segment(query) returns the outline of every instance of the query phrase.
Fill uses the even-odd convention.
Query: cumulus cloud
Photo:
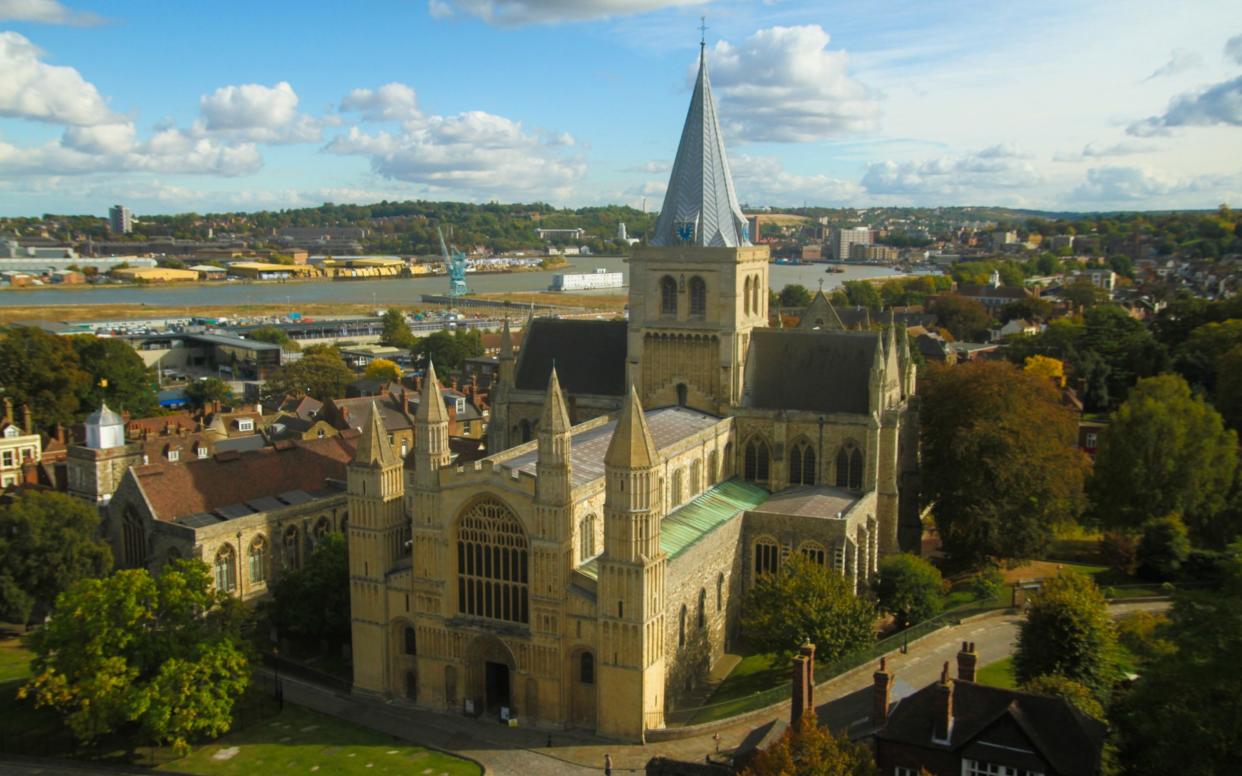
[[[1160,172],[1144,167],[1105,167],[1088,169],[1085,182],[1072,191],[1071,198],[1080,201],[1103,202],[1133,202],[1170,195],[1185,188],[1185,184]]]
[[[1171,129],[1176,127],[1221,125],[1242,126],[1242,76],[1232,80],[1214,85],[1201,92],[1174,97],[1165,113],[1132,124],[1126,129],[1129,134],[1142,137],[1158,136],[1171,134]]]
[[[1033,186],[1041,182],[1043,178],[1021,152],[1001,146],[995,146],[976,153],[955,157],[942,157],[920,162],[911,161],[899,162],[888,160],[869,164],[861,182],[862,188],[872,195],[894,195],[935,198],[944,198],[968,193],[985,197],[988,190],[1011,189]]]
[[[226,85],[200,98],[200,119],[195,131],[220,133],[242,140],[273,143],[314,142],[320,138],[322,123],[309,116],[298,113],[299,97],[288,82],[282,81],[270,87],[260,84]]]
[[[1094,143],[1089,143],[1079,152],[1058,152],[1053,156],[1053,160],[1059,162],[1074,162],[1086,159],[1096,159],[1134,155],[1158,150],[1156,146],[1148,144],[1128,141],[1123,141],[1110,145],[1101,145]]]
[[[748,203],[783,206],[812,202],[819,204],[841,204],[856,200],[861,194],[861,188],[854,182],[835,179],[825,175],[803,175],[790,172],[774,157],[738,155],[732,161],[731,167],[739,198]]]
[[[1229,39],[1225,46],[1225,53],[1227,58],[1238,64],[1242,64],[1242,33]]]
[[[726,41],[718,42],[707,56],[713,88],[724,106],[721,112],[726,120],[726,131],[731,140],[752,141],[801,142],[876,129],[880,113],[877,95],[848,74],[848,56],[843,50],[828,51],[829,34],[816,24],[796,27],[775,27],[759,30],[736,47]]]
[[[93,13],[71,10],[56,0],[0,0],[0,21],[12,21],[81,26],[88,26],[103,23],[103,18]]]
[[[664,8],[705,4],[709,0],[429,0],[429,12],[433,18],[446,19],[458,16],[474,17],[496,26],[512,26],[581,21],[640,14]]]
[[[374,90],[363,88],[353,89],[340,103],[340,112],[359,112],[365,121],[376,121],[393,120],[402,121],[417,118],[419,114],[417,108],[415,91],[405,84],[393,82]]]
[[[0,141],[0,174],[16,175],[85,175],[95,173],[147,172],[152,173],[206,174],[230,177],[255,173],[262,167],[262,159],[254,143],[227,144],[210,137],[198,137],[177,128],[161,129],[144,141],[136,142],[133,124],[113,124],[87,128],[68,127],[60,141],[29,148],[16,147]]]
[[[585,173],[585,163],[565,150],[575,143],[569,134],[527,130],[517,121],[481,111],[470,111],[454,116],[416,114],[404,120],[399,131],[368,132],[354,125],[323,147],[328,154],[368,156],[373,171],[384,178],[479,196],[488,196],[503,193],[563,192]],[[384,111],[372,92],[359,95],[357,90],[345,99],[363,113],[382,119]]]
[[[1145,78],[1144,82],[1163,77],[1174,75],[1202,65],[1202,58],[1195,52],[1182,49],[1177,49],[1172,52],[1168,61]]]
[[[93,84],[88,82],[72,67],[49,65],[43,61],[43,52],[22,35],[11,32],[0,32],[0,112],[0,116],[16,117],[48,122],[86,126],[111,122],[117,120]]]

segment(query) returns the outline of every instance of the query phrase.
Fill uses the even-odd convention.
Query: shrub
[[[998,596],[1005,585],[1004,575],[997,568],[989,567],[978,572],[972,579],[971,590],[977,600],[982,601],[988,601]]]
[[[1176,514],[1150,520],[1145,523],[1142,537],[1136,550],[1140,573],[1148,579],[1167,580],[1173,578],[1190,552],[1190,544],[1186,527]]]
[[[1111,531],[1105,533],[1100,540],[1099,552],[1102,559],[1112,569],[1126,576],[1134,575],[1137,565],[1137,544],[1134,537],[1130,533],[1123,531]]]

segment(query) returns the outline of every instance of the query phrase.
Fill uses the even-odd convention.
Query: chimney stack
[[[879,669],[873,676],[873,689],[872,722],[878,726],[884,724],[887,720],[890,703],[891,691],[894,680],[893,674],[887,671],[887,657],[881,657]]]
[[[933,741],[940,743],[948,743],[951,734],[953,723],[953,682],[949,675],[949,664],[947,660],[943,666],[941,677],[939,682],[935,688],[935,714],[933,734]]]
[[[976,682],[976,676],[977,656],[975,652],[975,644],[972,642],[963,642],[961,650],[957,655],[958,677],[961,681]]]
[[[32,434],[34,430],[31,409],[29,404],[23,404],[23,420],[24,430],[27,435]]]
[[[793,660],[791,711],[790,726],[796,728],[801,718],[806,714],[814,711],[813,691],[814,683],[814,659],[815,645],[808,642],[802,646]]]
[[[13,413],[13,406],[12,399],[6,396],[3,401],[4,403],[4,415],[3,419],[5,422],[12,423],[14,422]]]

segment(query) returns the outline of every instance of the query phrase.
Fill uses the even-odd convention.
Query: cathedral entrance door
[[[508,665],[489,661],[485,663],[485,703],[488,711],[498,711],[502,707],[511,707],[510,686],[510,673]]]

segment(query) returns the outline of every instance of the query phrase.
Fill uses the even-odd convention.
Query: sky
[[[412,199],[549,203],[560,206],[623,204],[659,210],[688,102],[699,52],[701,16],[710,73],[740,201],[749,206],[995,205],[1050,210],[1127,210],[1242,206],[1242,4],[1236,0],[998,2],[991,0],[371,0],[339,1],[0,0],[0,215],[98,213],[119,202],[140,214],[271,209]]]

